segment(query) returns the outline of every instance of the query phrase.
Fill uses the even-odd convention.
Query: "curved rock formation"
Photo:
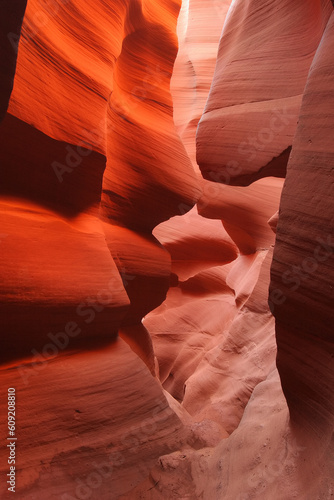
[[[333,52],[334,40],[334,15],[332,14],[312,64],[305,89],[301,108],[300,119],[294,141],[281,201],[274,257],[272,269],[271,296],[276,298],[270,302],[276,319],[276,330],[278,349],[278,364],[284,392],[288,402],[292,419],[298,429],[303,429],[303,438],[317,444],[323,454],[323,448],[328,446],[334,429],[334,411],[333,388],[334,378],[333,361],[334,353],[333,324],[334,314],[333,307],[334,287],[333,283],[334,255],[332,200],[334,187],[333,168],[334,152],[332,138],[334,119],[333,111],[334,99],[332,94],[334,58]]]
[[[111,484],[116,498],[146,476],[155,459],[166,451],[177,449],[187,437],[184,426],[169,406],[156,376],[157,367],[150,337],[140,319],[164,300],[171,278],[171,258],[150,232],[156,224],[179,212],[179,204],[191,207],[200,195],[199,185],[183,146],[174,128],[169,83],[177,48],[175,31],[179,4],[146,0],[110,3],[69,1],[51,4],[30,0],[25,14],[14,86],[7,115],[0,128],[1,159],[4,181],[1,186],[1,210],[5,237],[1,243],[1,322],[4,326],[1,378],[1,387],[14,386],[17,392],[17,411],[20,416],[21,453],[17,459],[17,491],[21,498],[55,498],[80,497],[94,490],[92,470],[100,481],[98,498],[108,498]],[[36,453],[27,458],[28,441],[34,443]],[[40,409],[32,428],[29,422],[36,406]],[[1,471],[7,470],[5,457],[1,462]],[[146,446],[154,434],[154,446]],[[106,463],[96,473],[96,464]],[[136,446],[137,459],[131,452]]]
[[[250,0],[184,0],[176,28],[181,0],[44,1],[29,0],[22,28],[14,86],[7,113],[0,125],[0,163],[3,174],[0,190],[0,244],[2,349],[0,370],[1,400],[5,401],[7,387],[15,387],[17,420],[16,492],[21,500],[125,499],[286,500],[329,500],[333,492],[333,389],[332,280],[333,269],[332,166],[333,7],[330,1]],[[14,73],[15,54],[8,52],[8,28],[18,35],[25,2],[2,2],[1,41],[5,40],[0,120],[6,111]],[[6,477],[8,453],[4,446],[0,452],[0,471]],[[4,406],[0,418],[1,435],[9,435]],[[6,481],[0,484],[0,496],[6,496]],[[280,208],[281,187],[288,167]]]
[[[308,71],[332,9],[330,2],[326,0],[299,2],[268,0],[259,7],[258,2],[252,0],[234,2],[230,9],[221,37],[215,72],[209,97],[197,132],[197,160],[204,177],[209,180],[234,185],[247,185],[262,177],[269,176],[284,177],[290,150],[297,123],[300,105]]]
[[[259,127],[269,119],[273,120],[275,101],[269,93],[293,88],[293,79],[302,69],[304,82],[300,81],[299,100],[302,104],[297,131],[291,130],[292,155],[288,165],[288,173],[279,214],[270,218],[269,224],[277,233],[269,303],[275,316],[278,353],[277,362],[291,417],[291,429],[285,408],[285,422],[280,425],[281,443],[285,435],[292,435],[291,453],[288,465],[278,468],[269,457],[264,465],[260,452],[255,463],[241,469],[232,456],[225,471],[234,467],[246,480],[243,494],[233,487],[233,477],[218,476],[214,488],[206,487],[194,475],[183,473],[183,480],[188,482],[188,489],[197,486],[205,497],[233,498],[329,498],[333,490],[332,436],[333,430],[333,403],[331,394],[333,385],[333,337],[330,328],[332,316],[330,281],[333,267],[331,233],[330,199],[331,179],[330,167],[332,146],[328,143],[331,115],[326,110],[331,108],[330,99],[326,97],[330,88],[333,66],[331,46],[332,18],[332,7],[328,2],[308,4],[310,10],[303,8],[303,16],[307,16],[310,33],[308,44],[314,44],[306,59],[288,73],[293,76],[286,86],[279,85],[280,71],[268,74],[265,80],[276,79],[270,88],[255,79],[261,65],[277,64],[277,59],[264,57],[250,70],[245,58],[236,57],[238,39],[244,52],[255,46],[264,54],[268,44],[263,44],[262,31],[248,39],[252,26],[264,19],[266,12],[273,15],[275,2],[268,2],[267,7],[255,8],[255,4],[236,2],[230,10],[223,32],[215,75],[206,108],[198,129],[197,142],[197,159],[205,178],[226,184],[224,193],[226,198],[232,184],[244,185],[262,176],[280,174],[272,162],[263,159],[283,140],[278,131]],[[252,158],[242,162],[250,128],[253,133],[272,135],[259,147],[254,143]],[[274,16],[278,21],[281,15],[292,20],[291,6],[287,4]],[[243,105],[231,100],[240,86]],[[296,112],[284,111],[283,115],[295,116],[293,125],[295,130],[299,112],[296,107]],[[243,426],[247,429],[247,409],[235,435],[236,437]],[[269,419],[266,428],[271,440],[276,438]],[[280,490],[287,472],[290,477],[290,487]],[[248,241],[241,237],[238,225],[240,218],[236,217],[236,235],[244,244]],[[299,25],[286,22],[286,29],[299,29]],[[268,89],[265,103],[258,103],[259,98]],[[276,42],[272,25],[269,45]],[[258,114],[257,121],[252,121],[252,107]],[[253,75],[252,85],[247,85],[247,74]],[[219,100],[229,100],[223,110]],[[305,55],[305,43],[299,49]],[[244,470],[256,470],[251,476]],[[233,74],[233,69],[239,65],[239,71]],[[284,462],[289,455],[285,454],[280,461]],[[190,457],[189,462],[196,463],[196,458]],[[284,64],[292,64],[286,56]],[[229,36],[235,40],[229,46]],[[161,483],[165,480],[160,469]],[[285,28],[279,32],[284,36]],[[243,8],[245,17],[240,16]],[[223,225],[229,230],[229,223]]]
[[[303,74],[304,84],[300,83],[299,105],[303,97],[300,120],[294,140],[298,111],[296,107],[290,141],[293,148],[281,205],[269,303],[275,315],[278,352],[277,364],[288,406],[286,405],[272,358],[261,355],[262,344],[257,344],[253,351],[249,332],[256,332],[252,342],[258,342],[262,333],[266,343],[274,332],[273,318],[265,305],[268,295],[270,254],[263,263],[257,286],[249,297],[240,284],[241,262],[221,268],[213,267],[190,277],[179,272],[180,264],[177,260],[173,266],[181,277],[178,287],[170,290],[166,302],[144,320],[148,328],[153,333],[153,342],[162,367],[161,376],[165,386],[194,417],[203,428],[213,421],[218,425],[217,445],[226,430],[235,432],[217,446],[196,452],[188,450],[161,457],[150,478],[132,492],[134,498],[142,497],[156,499],[181,497],[238,499],[261,498],[308,498],[329,499],[333,491],[332,435],[334,418],[331,391],[333,384],[333,350],[331,326],[330,288],[324,298],[326,283],[330,287],[333,246],[331,240],[330,196],[331,182],[330,165],[332,148],[326,137],[330,130],[330,113],[324,113],[331,101],[324,96],[329,91],[333,66],[331,44],[332,22],[326,23],[333,9],[326,3],[308,6],[319,16],[309,16],[309,28],[314,44]],[[207,217],[223,219],[224,226],[243,254],[250,255],[256,250],[260,232],[254,231],[257,224],[268,245],[270,229],[264,232],[265,198],[271,199],[269,188],[273,180],[262,180],[246,188],[233,188],[229,184],[243,184],[259,177],[256,172],[247,178],[247,166],[240,163],[238,156],[233,156],[229,171],[223,170],[210,180],[225,182],[228,186],[207,187],[198,205],[199,212]],[[231,141],[221,142],[214,128],[208,128],[198,158],[209,162],[214,147],[227,152]],[[252,365],[262,369],[263,382],[242,378],[243,361],[248,375],[255,375]],[[245,43],[249,26],[239,18],[239,30],[231,33]],[[276,231],[278,214],[269,203],[267,215],[270,228]],[[234,266],[237,286],[229,296],[227,285]],[[247,406],[239,424],[236,395]],[[155,232],[164,242],[163,226],[168,231],[169,222],[161,225]],[[243,384],[251,388],[254,381],[256,386],[249,402]],[[199,127],[198,140],[204,138],[205,115]],[[219,93],[220,98],[233,96],[231,81],[225,93]],[[232,307],[238,304],[236,290],[240,290],[241,306],[238,314]],[[180,133],[185,135],[189,151],[191,145],[185,132],[187,127],[179,123]],[[221,49],[228,24],[235,12],[232,8],[223,33]],[[214,126],[225,128],[223,113]],[[308,70],[324,29],[324,33],[308,76]],[[267,166],[260,176],[276,173]],[[274,1],[267,4],[268,12],[274,13]],[[258,209],[255,216],[253,195],[257,196]],[[219,314],[214,308],[213,296],[220,305]],[[240,341],[238,352],[238,339],[243,331],[248,336]],[[321,30],[317,36],[316,19],[320,20]],[[255,274],[249,273],[249,282],[254,285]],[[292,19],[291,8],[289,14],[286,3],[285,17]],[[221,80],[227,77],[229,67],[225,67]],[[272,144],[262,149],[270,155]],[[271,64],[272,59],[266,57],[263,64]],[[319,236],[316,245],[312,244],[314,235]],[[237,10],[242,8],[238,1],[233,7]],[[186,237],[179,235],[180,247]],[[214,325],[214,318],[219,322],[220,330]],[[263,15],[262,9],[257,9],[256,15]],[[188,109],[196,109],[188,100]],[[301,183],[302,167],[306,174]],[[234,366],[233,355],[239,358]],[[214,279],[220,278],[220,288]]]
[[[202,115],[209,92],[216,63],[217,51],[222,28],[231,0],[208,0],[204,3],[198,0],[183,1],[178,20],[178,31],[179,48],[171,81],[171,90],[174,106],[174,120],[176,127],[188,154],[195,168],[197,167],[196,160],[195,138],[197,125]]]

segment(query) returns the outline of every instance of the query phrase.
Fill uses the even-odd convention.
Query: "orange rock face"
[[[150,336],[141,322],[142,317],[163,302],[170,284],[171,262],[169,254],[150,233],[155,225],[179,212],[179,205],[193,206],[200,194],[200,187],[188,157],[174,127],[169,82],[177,50],[176,27],[179,4],[151,1],[111,2],[39,2],[32,0],[28,5],[22,29],[14,87],[6,116],[1,125],[1,163],[3,174],[1,189],[1,319],[3,340],[1,383],[2,391],[14,386],[17,396],[17,414],[21,415],[16,434],[22,439],[16,462],[17,479],[16,490],[21,498],[80,498],[98,489],[98,498],[110,498],[111,483],[114,498],[134,487],[146,475],[157,457],[178,447],[188,439],[184,425],[168,404],[157,376],[158,369]],[[11,88],[5,81],[3,113]],[[1,472],[7,473],[5,449],[1,456]],[[29,443],[33,443],[36,453],[28,456]],[[1,484],[1,497],[7,489],[5,482]],[[102,390],[102,398],[96,396],[95,390]],[[154,435],[154,447],[147,444]],[[13,72],[6,76],[9,83]]]
[[[0,450],[0,498],[15,490],[20,500],[124,499],[178,500],[182,498],[216,500],[284,499],[329,500],[334,491],[332,435],[334,430],[333,301],[332,132],[334,41],[333,5],[328,0],[304,1],[206,0],[29,1],[25,12],[25,1],[1,2],[0,163],[3,175],[0,190],[0,238],[1,402],[15,394],[15,424],[2,403],[0,425],[5,444]]]

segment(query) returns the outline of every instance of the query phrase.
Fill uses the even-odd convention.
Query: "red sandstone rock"
[[[300,119],[293,145],[293,150],[288,166],[288,171],[282,195],[271,281],[271,306],[275,314],[278,351],[278,366],[293,421],[313,443],[319,445],[321,452],[329,445],[334,426],[333,371],[333,304],[334,290],[333,285],[334,247],[333,236],[334,226],[331,206],[334,186],[333,171],[334,151],[332,137],[334,118],[333,110],[334,100],[331,91],[333,87],[334,43],[334,18],[332,14],[310,70],[303,98]]]
[[[84,494],[84,490],[75,490],[81,480],[87,488],[86,481],[97,463],[104,459],[114,467],[112,477],[103,480],[98,491],[99,498],[109,498],[112,484],[114,498],[136,485],[147,473],[155,457],[182,446],[187,436],[184,426],[168,405],[157,377],[158,370],[149,334],[141,323],[141,317],[164,301],[171,277],[170,256],[150,234],[154,225],[180,212],[180,205],[193,206],[200,195],[199,185],[183,146],[174,128],[169,83],[177,48],[175,32],[179,5],[148,1],[114,2],[108,5],[100,2],[57,2],[56,8],[30,0],[24,21],[14,88],[7,115],[1,126],[1,164],[5,177],[1,187],[2,227],[6,237],[1,243],[1,315],[3,343],[1,387],[16,386],[18,401],[20,452],[17,459],[18,492],[21,498],[56,498]],[[30,442],[37,452],[27,457]],[[1,463],[2,473],[6,470],[5,456]],[[122,461],[112,459],[115,451]],[[140,52],[142,57],[139,65],[136,57]],[[31,425],[33,411],[38,414]],[[100,210],[102,187],[103,202]]]
[[[289,153],[296,128],[301,100],[309,68],[332,9],[329,0],[311,0],[301,3],[288,1],[268,0],[259,6],[255,0],[235,1],[229,11],[221,37],[215,72],[208,100],[197,132],[197,161],[205,178],[212,181],[235,185],[247,185],[259,178],[272,175],[284,178]]]
[[[15,84],[7,114],[0,127],[0,162],[4,176],[1,185],[0,285],[3,350],[0,374],[3,402],[7,386],[16,386],[18,419],[17,494],[24,500],[89,498],[158,499],[199,498],[233,500],[290,498],[328,500],[334,489],[330,438],[333,430],[331,297],[332,241],[326,241],[328,255],[312,273],[314,238],[331,232],[331,101],[333,17],[324,29],[333,9],[328,0],[302,3],[267,1],[260,6],[252,0],[233,2],[224,28],[209,99],[199,127],[197,157],[206,180],[201,179],[196,161],[195,131],[209,93],[220,32],[230,1],[184,2],[178,26],[180,48],[169,90],[176,50],[176,19],[180,3],[155,0],[41,2],[29,0],[22,32]],[[279,371],[287,401],[286,405],[275,364],[276,347],[274,319],[268,307],[269,270],[277,225],[277,238],[269,302],[276,317]],[[303,268],[304,274],[296,290],[281,281],[287,268]],[[263,176],[284,174],[291,146],[292,152],[277,224],[282,181],[268,177],[242,187]],[[6,109],[13,71],[6,76],[1,112]],[[245,158],[245,144],[255,134],[255,156]],[[1,450],[0,471],[7,473],[6,451]],[[1,435],[7,435],[6,420],[1,409]],[[300,121],[294,138],[302,98]]]
[[[190,0],[182,3],[181,9],[178,20],[178,32],[179,48],[171,81],[171,90],[174,106],[174,120],[176,127],[188,154],[195,168],[197,167],[196,160],[195,138],[197,126],[203,112],[210,88],[215,67],[219,41],[224,22],[231,0],[206,0],[205,3],[199,0]]]
[[[137,484],[147,473],[148,469],[160,455],[176,450],[187,437],[180,420],[170,408],[161,390],[160,384],[151,375],[144,364],[122,339],[118,339],[114,343],[102,347],[92,344],[89,351],[68,350],[34,368],[29,364],[31,360],[28,356],[23,360],[19,372],[16,368],[17,363],[5,364],[1,366],[1,400],[7,399],[7,387],[9,383],[16,388],[17,400],[17,457],[16,472],[17,482],[16,495],[23,500],[53,498],[69,499],[80,498],[85,495],[97,495],[101,498],[117,498]],[[7,473],[7,449],[1,447],[1,477]],[[3,437],[7,434],[7,423],[3,417],[0,424]],[[6,482],[1,482],[1,498],[6,496]]]
[[[88,337],[115,337],[128,306],[129,302],[116,266],[106,245],[102,226],[95,217],[83,215],[68,219],[35,204],[15,199],[1,202],[1,228],[7,236],[1,243],[1,270],[2,278],[0,290],[1,298],[2,337],[4,348],[1,359],[6,359],[31,354],[32,349],[49,351],[46,347],[50,342],[50,334],[67,333],[72,340],[71,344],[81,342]]]

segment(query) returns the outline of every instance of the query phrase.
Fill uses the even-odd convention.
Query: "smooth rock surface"
[[[205,178],[212,181],[235,185],[247,185],[261,177],[270,176],[284,177],[288,158],[296,128],[302,96],[309,68],[333,7],[328,0],[298,2],[270,0],[258,4],[255,0],[233,2],[227,17],[220,41],[216,67],[207,103],[197,131],[197,161]]]
[[[334,375],[333,300],[334,296],[333,273],[334,263],[333,218],[332,205],[334,184],[333,171],[334,151],[332,137],[334,118],[333,110],[334,102],[332,92],[334,77],[333,71],[334,61],[334,18],[333,13],[313,61],[305,89],[301,110],[300,120],[293,145],[293,153],[288,164],[288,172],[282,195],[271,281],[272,295],[276,290],[277,302],[271,304],[276,320],[278,352],[278,366],[282,380],[283,389],[288,401],[293,422],[306,433],[308,437],[316,440],[321,449],[328,446],[334,429],[334,406],[333,391]]]

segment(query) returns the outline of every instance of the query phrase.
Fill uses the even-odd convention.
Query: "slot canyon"
[[[0,0],[0,298],[1,349],[0,380],[0,499],[42,500],[334,500],[334,1],[324,0]]]

